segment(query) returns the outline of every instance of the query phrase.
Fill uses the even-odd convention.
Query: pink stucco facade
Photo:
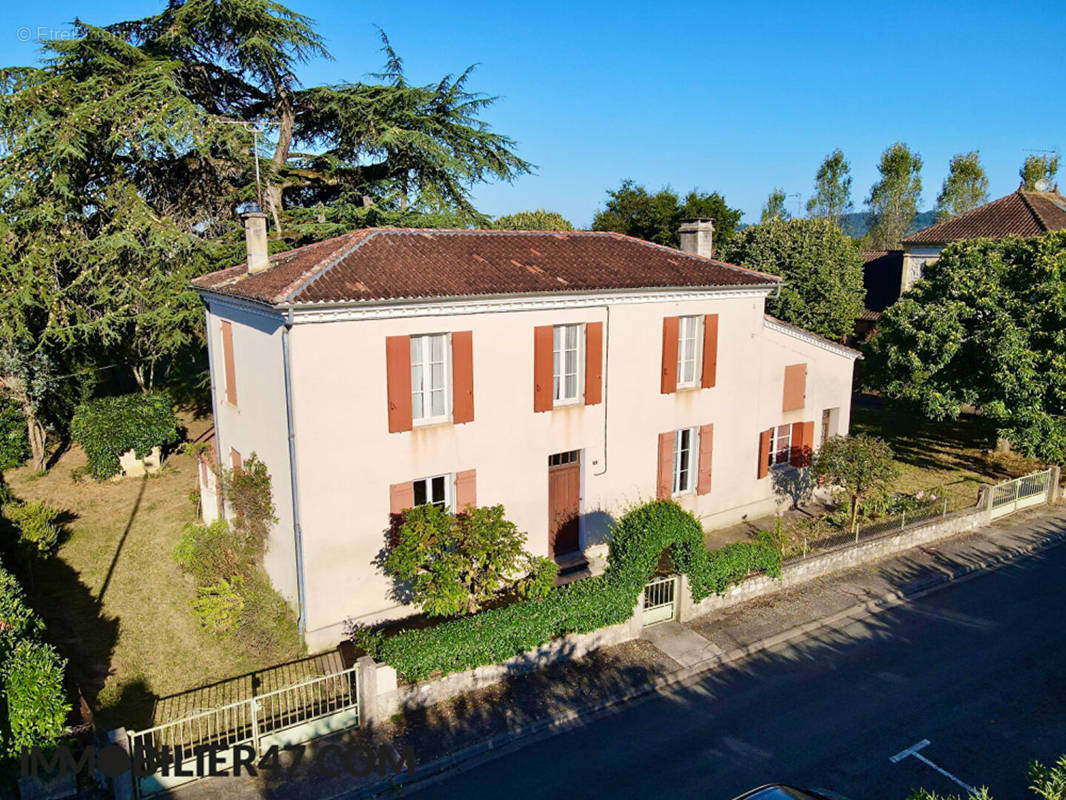
[[[536,555],[549,551],[548,457],[554,453],[581,451],[579,543],[584,549],[604,542],[611,520],[629,504],[656,497],[659,434],[683,428],[714,425],[711,490],[705,494],[686,493],[675,498],[711,529],[772,511],[782,500],[773,490],[773,474],[759,478],[759,433],[775,426],[813,421],[815,445],[823,438],[823,418],[829,419],[830,434],[847,432],[855,352],[764,317],[765,289],[649,291],[296,309],[288,318],[279,310],[208,296],[208,321],[220,459],[233,448],[245,456],[255,451],[271,470],[279,519],[265,563],[278,589],[296,603],[298,585],[292,487],[296,487],[303,566],[303,613],[308,643],[313,648],[336,643],[347,616],[369,622],[413,612],[392,596],[390,582],[373,563],[387,541],[391,486],[423,477],[475,470],[478,505],[503,504]],[[472,331],[474,420],[459,425],[446,422],[389,433],[386,361],[386,337]],[[603,323],[602,403],[533,411],[534,328],[540,325]],[[661,393],[663,317],[718,314],[717,376],[714,386]],[[237,407],[225,402],[218,330],[222,320],[233,322]],[[803,408],[782,411],[786,365],[807,364]],[[285,347],[290,367],[288,393],[285,384]]]

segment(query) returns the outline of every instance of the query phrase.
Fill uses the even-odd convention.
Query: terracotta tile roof
[[[1000,238],[1011,236],[1031,237],[1038,236],[1051,231],[1066,229],[1066,199],[1057,192],[1034,192],[1020,189],[1013,193],[978,208],[922,230],[903,238],[902,243],[911,245],[944,244],[955,241],[985,237]]]
[[[866,294],[864,304],[867,312],[881,312],[896,301],[900,294],[903,264],[903,250],[863,251],[864,267],[863,281]],[[864,314],[860,319],[872,319]]]
[[[195,288],[271,304],[292,304],[508,294],[679,287],[731,287],[776,285],[780,277],[745,269],[615,233],[583,231],[573,232],[536,232],[378,228],[361,230],[272,256],[270,269],[250,275],[243,264],[194,279]]]

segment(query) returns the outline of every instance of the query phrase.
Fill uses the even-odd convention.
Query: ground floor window
[[[414,506],[429,505],[434,505],[444,510],[449,510],[452,504],[451,491],[451,481],[449,475],[439,475],[413,481],[414,497]]]
[[[769,455],[769,465],[770,467],[788,464],[790,459],[791,439],[791,425],[785,424],[771,429],[771,439]]]

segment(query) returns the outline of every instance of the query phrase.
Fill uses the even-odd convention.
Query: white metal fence
[[[134,756],[170,753],[173,763],[163,763],[158,772],[135,780],[138,796],[143,797],[171,788],[195,778],[175,774],[183,771],[180,766],[196,760],[197,748],[210,747],[219,751],[223,770],[230,765],[227,760],[236,746],[251,746],[258,758],[273,746],[296,744],[359,725],[358,690],[358,667],[354,666],[340,672],[318,677],[221,707],[206,710],[141,731],[128,731],[131,752]]]
[[[642,621],[644,627],[662,622],[673,620],[676,616],[677,576],[664,576],[655,578],[645,585]]]
[[[1043,503],[1049,501],[1053,469],[1048,469],[996,485],[991,489],[990,516],[995,518],[1009,514],[1026,507]]]

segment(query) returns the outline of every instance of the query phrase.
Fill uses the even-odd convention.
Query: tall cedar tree
[[[843,152],[838,148],[826,157],[817,172],[814,195],[808,200],[807,210],[811,217],[829,220],[835,225],[840,226],[844,215],[850,212],[853,207],[851,196],[852,177],[849,163],[845,158]]]
[[[726,261],[745,267],[782,276],[786,282],[778,295],[767,300],[767,311],[785,321],[839,342],[854,333],[854,324],[864,308],[863,263],[859,245],[828,220],[816,219],[772,220],[738,231],[723,255]]]
[[[303,87],[295,74],[300,63],[329,56],[310,20],[271,0],[173,0],[160,14],[101,27],[75,22],[76,39],[47,42],[43,67],[0,69],[0,381],[27,416],[36,463],[42,467],[46,417],[62,417],[48,398],[69,383],[68,374],[91,374],[95,365],[124,364],[145,391],[152,387],[158,367],[202,348],[202,310],[188,286],[190,277],[241,259],[240,226],[233,211],[240,202],[257,199],[252,126],[258,128],[264,201],[275,222],[275,250],[324,238],[360,225],[405,222],[429,211],[429,222],[482,220],[470,200],[471,187],[482,180],[515,178],[532,167],[513,152],[514,141],[489,129],[479,116],[495,99],[467,90],[471,69],[424,86],[409,83],[400,59],[382,34],[386,66],[372,81]]]
[[[729,207],[724,198],[716,192],[705,195],[694,189],[681,201],[676,193],[666,187],[653,195],[631,180],[624,180],[618,189],[608,190],[608,200],[604,209],[596,214],[592,226],[593,230],[618,232],[671,247],[680,247],[679,231],[682,219],[701,217],[712,219],[714,224],[714,248],[716,254],[723,251],[732,237],[743,212]]]
[[[980,164],[978,151],[957,154],[950,160],[949,173],[943,183],[941,191],[937,198],[936,215],[937,222],[941,222],[959,214],[964,213],[987,203],[989,182],[984,170]]]
[[[937,260],[924,266],[923,279],[885,313],[865,352],[865,385],[889,398],[912,404],[932,419],[955,419],[965,405],[973,406],[998,423],[1000,435],[1027,455],[1059,463],[1066,458],[1066,232],[1054,232],[1038,238],[957,242],[946,247]]]
[[[907,145],[898,142],[884,151],[878,167],[881,177],[872,187],[866,202],[869,209],[869,244],[872,249],[896,249],[908,230],[916,214],[922,188],[920,174],[922,163],[920,155],[911,152]]]

